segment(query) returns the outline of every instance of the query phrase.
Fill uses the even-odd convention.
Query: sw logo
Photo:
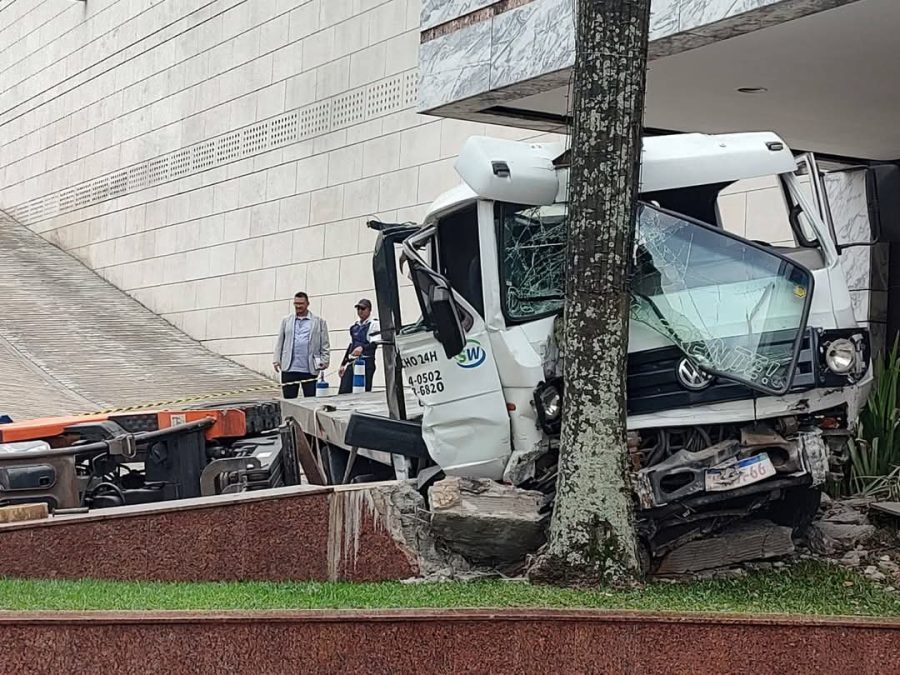
[[[458,366],[468,369],[475,368],[483,364],[486,359],[486,353],[484,349],[478,341],[473,339],[468,339],[465,347],[463,351],[455,357]]]

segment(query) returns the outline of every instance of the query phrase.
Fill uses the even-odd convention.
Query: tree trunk
[[[564,401],[557,492],[548,545],[532,569],[531,578],[560,584],[621,583],[638,575],[637,548],[631,488],[627,470],[625,384],[628,345],[629,275],[631,269],[647,55],[650,0],[579,0],[577,21],[572,148],[568,203],[567,280],[564,318]]]

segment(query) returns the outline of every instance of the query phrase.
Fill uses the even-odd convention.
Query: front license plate
[[[755,483],[775,475],[776,471],[771,461],[766,453],[761,453],[753,457],[737,461],[727,465],[722,465],[707,470],[705,476],[705,491],[727,491]]]

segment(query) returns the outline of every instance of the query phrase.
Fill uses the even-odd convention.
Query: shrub
[[[850,444],[850,483],[852,492],[895,499],[900,493],[900,424],[900,411],[897,406],[898,390],[900,383],[900,343],[896,339],[886,359],[878,358],[875,364],[875,381],[866,404],[860,414],[857,440]]]

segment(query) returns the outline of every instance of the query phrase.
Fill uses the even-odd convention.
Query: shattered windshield
[[[648,326],[669,338],[706,370],[772,393],[780,394],[788,391],[811,297],[812,277],[808,270],[787,259],[717,230],[641,203],[638,208],[635,248],[635,265],[632,281],[632,319]]]
[[[566,223],[566,204],[556,204],[545,206],[519,206],[500,203],[497,210],[497,221],[502,249],[502,297],[507,317],[513,321],[531,320],[552,314],[562,309],[565,286],[564,274]]]
[[[789,260],[720,230],[644,204],[639,205],[635,238],[635,267],[632,278],[632,320],[646,325],[671,340],[704,369],[769,393],[782,394],[789,388],[811,297],[812,277],[809,271]],[[497,204],[496,215],[500,243],[502,298],[507,319],[513,322],[532,320],[557,312],[562,308],[565,284],[566,205],[532,206]]]

